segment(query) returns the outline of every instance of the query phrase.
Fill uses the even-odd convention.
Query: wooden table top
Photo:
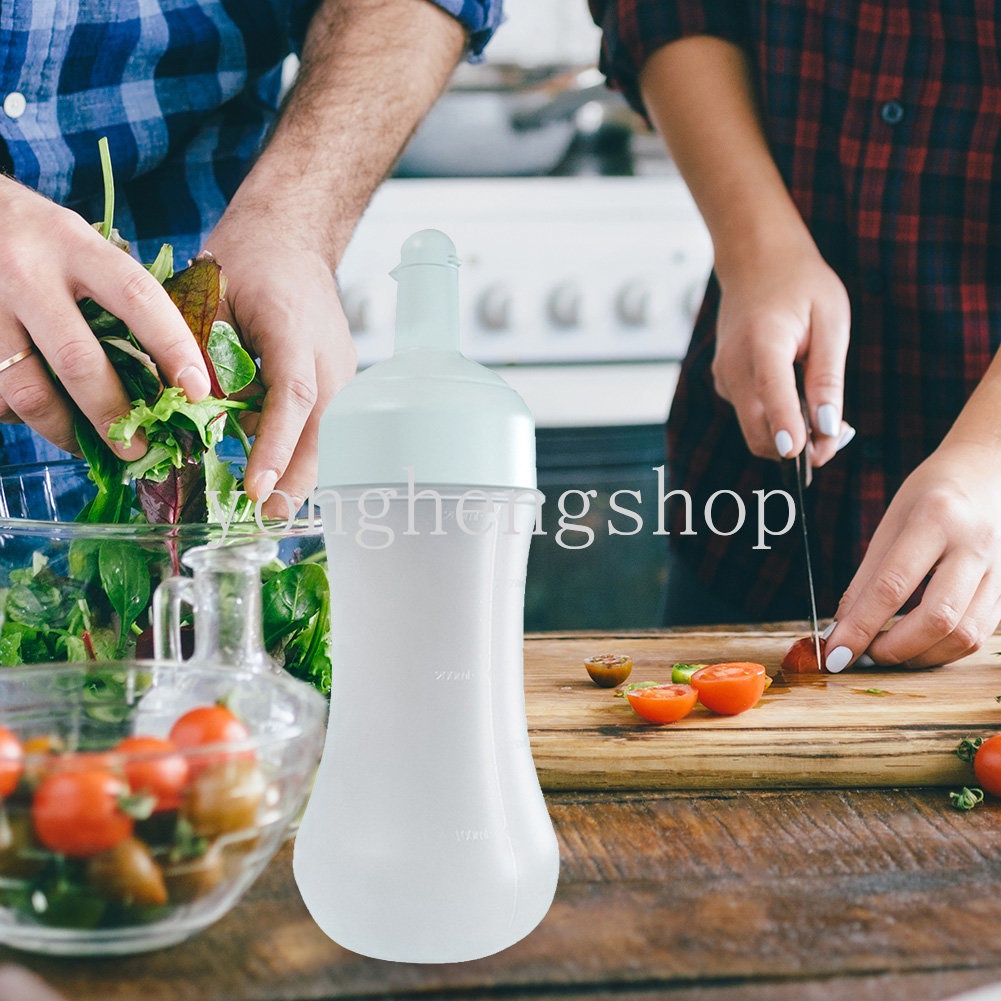
[[[670,999],[676,1001],[936,1001],[1001,978],[1001,800],[966,813],[954,811],[944,788],[871,789],[560,791],[546,794],[561,850],[561,878],[553,906],[541,925],[526,939],[500,954],[470,963],[433,966],[388,963],[359,957],[328,940],[307,915],[291,875],[291,847],[287,845],[231,914],[185,944],[143,956],[97,960],[50,959],[0,950],[0,962],[19,962],[35,971],[73,1001],[301,1001],[340,998],[540,999],[557,996],[583,1001]]]

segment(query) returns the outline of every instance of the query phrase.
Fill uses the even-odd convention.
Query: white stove
[[[541,427],[580,427],[661,423],[665,417],[712,261],[711,241],[686,188],[676,173],[668,176],[389,180],[382,186],[361,222],[339,270],[342,299],[363,367],[392,353],[396,285],[387,273],[397,264],[400,245],[414,231],[431,226],[450,235],[463,263],[460,273],[462,350],[468,357],[493,367],[523,395]]]

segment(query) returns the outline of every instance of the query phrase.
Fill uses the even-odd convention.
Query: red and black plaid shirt
[[[602,69],[638,108],[637,72],[652,51],[685,35],[707,34],[731,40],[745,49],[757,74],[765,130],[777,165],[822,254],[846,285],[852,305],[852,332],[846,372],[845,418],[859,430],[857,439],[818,473],[806,498],[814,536],[820,613],[832,614],[893,494],[907,475],[936,447],[985,371],[1001,338],[1001,5],[990,0],[826,3],[821,0],[678,0],[591,0],[592,15],[603,30]],[[699,511],[713,491],[732,488],[751,501],[753,489],[779,487],[777,464],[750,457],[731,408],[715,395],[710,374],[719,291],[712,280],[695,329],[668,425],[672,486],[689,489]],[[703,524],[697,537],[679,538],[675,520],[671,541],[704,580],[754,615],[769,618],[804,616],[801,539],[792,531],[769,554],[754,551],[754,526],[730,538],[715,538]]]

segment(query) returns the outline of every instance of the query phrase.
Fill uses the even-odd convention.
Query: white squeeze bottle
[[[523,606],[527,557],[537,509],[534,423],[524,402],[501,378],[458,353],[458,266],[453,243],[442,233],[426,229],[405,241],[399,268],[395,355],[360,374],[335,397],[321,425],[319,492],[330,576],[333,677],[329,723],[323,759],[294,846],[294,874],[304,901],[315,921],[338,944],[369,957],[403,962],[442,963],[476,959],[500,951],[528,934],[544,918],[556,890],[559,850],[534,767],[527,734],[523,686]]]

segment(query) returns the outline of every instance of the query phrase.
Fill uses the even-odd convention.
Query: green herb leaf
[[[320,611],[327,588],[326,575],[322,567],[314,563],[298,563],[288,567],[268,580],[262,589],[263,623],[265,646],[270,650],[293,632],[307,627],[312,617]]]
[[[967,811],[972,810],[984,800],[984,791],[978,788],[974,788],[964,787],[960,792],[950,792],[949,796],[953,806],[957,809]]]
[[[99,230],[102,237],[106,240],[110,239],[113,227],[115,200],[115,196],[113,176],[109,145],[107,137],[101,137],[98,142],[99,155],[101,164],[104,187],[104,217]]]
[[[162,284],[168,279],[173,276],[173,250],[171,244],[163,244],[157,256],[152,264],[148,265],[148,270],[157,281]]]
[[[133,496],[132,490],[126,481],[124,461],[118,458],[106,445],[98,433],[86,418],[79,414],[75,418],[75,433],[83,455],[89,466],[88,475],[98,489],[96,495],[84,508],[77,517],[76,521],[94,523],[121,523],[129,520]]]
[[[966,762],[972,762],[978,749],[984,743],[984,738],[978,736],[970,738],[964,738],[957,746],[954,752],[959,759]]]
[[[207,350],[219,384],[225,395],[230,396],[247,387],[256,378],[257,370],[254,360],[244,348],[237,333],[233,327],[224,321],[215,321],[212,325],[208,340]]]
[[[224,435],[226,410],[237,409],[247,409],[248,405],[239,401],[225,400],[208,397],[196,403],[188,401],[183,390],[177,387],[166,387],[154,403],[150,405],[136,400],[128,414],[114,422],[109,429],[109,438],[129,444],[139,429],[144,429],[149,440],[167,443],[169,435],[169,428],[164,427],[177,417],[185,418],[185,425],[197,434],[205,448],[218,443]],[[168,435],[158,435],[157,431],[166,431]]]
[[[119,619],[118,657],[123,656],[132,625],[148,605],[150,598],[150,576],[144,552],[134,544],[125,541],[108,539],[101,543],[99,555],[99,570],[102,586]]]
[[[228,464],[219,459],[214,446],[207,449],[203,456],[208,519],[209,523],[220,524],[227,528],[230,524],[251,521],[254,516],[254,504],[243,490],[239,489],[238,481]]]

